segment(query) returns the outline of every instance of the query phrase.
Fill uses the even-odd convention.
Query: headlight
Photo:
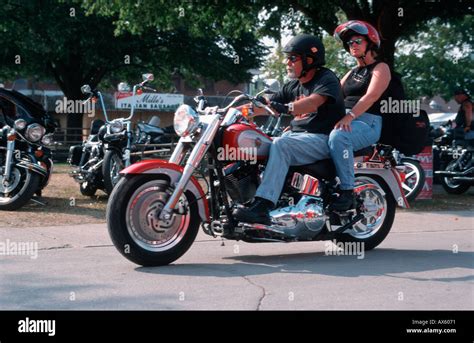
[[[175,113],[174,118],[174,129],[178,136],[187,136],[191,134],[195,131],[198,126],[199,122],[199,115],[188,105],[182,105],[179,106]]]
[[[41,139],[41,143],[44,145],[49,145],[53,144],[53,135],[55,134],[51,133],[46,135]]]
[[[41,140],[46,131],[44,127],[40,125],[35,123],[28,126],[25,135],[28,140],[32,142],[37,142]]]
[[[110,131],[113,135],[114,134],[121,132],[123,130],[124,126],[123,127],[123,122],[119,120],[115,120],[111,122],[109,128],[110,126]]]
[[[14,122],[14,126],[16,130],[21,130],[25,129],[25,128],[27,124],[27,122],[23,119],[18,119]]]

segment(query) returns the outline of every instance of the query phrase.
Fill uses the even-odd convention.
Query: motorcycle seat
[[[354,151],[354,157],[363,156],[365,156],[372,155],[374,151],[374,147],[373,146],[369,146],[367,147],[366,147],[356,151]]]
[[[145,123],[139,123],[138,125],[141,132],[152,135],[160,135],[164,133],[163,129],[159,127]]]
[[[304,165],[298,166],[290,166],[290,173],[297,172],[304,174],[309,174],[319,179],[330,180],[334,179],[336,176],[336,171],[334,163],[332,159],[324,159],[311,164]]]
[[[309,174],[317,178],[327,180],[332,180],[337,176],[336,171],[334,163],[332,159],[324,159],[311,164],[299,166],[290,166],[290,172],[298,172],[304,174]],[[370,146],[354,152],[354,157],[361,156],[372,155],[374,151],[374,146]]]

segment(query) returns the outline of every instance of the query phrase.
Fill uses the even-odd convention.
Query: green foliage
[[[396,69],[402,74],[407,94],[411,98],[416,98],[424,96],[442,95],[446,100],[452,98],[453,89],[459,86],[474,90],[474,34],[474,22],[472,14],[455,20],[451,20],[449,24],[444,23],[439,20],[432,20],[425,26],[425,30],[415,35],[411,35],[408,39],[400,41],[398,45],[398,53],[396,59]]]
[[[258,67],[265,50],[251,30],[250,22],[245,19],[246,13],[235,10],[227,13],[220,7],[199,5],[184,1],[171,4],[163,1],[140,1],[138,6],[128,1],[88,1],[54,0],[35,1],[5,0],[0,11],[0,42],[4,48],[0,56],[0,77],[11,79],[23,75],[34,75],[41,78],[54,78],[69,98],[80,98],[79,87],[86,82],[94,86],[102,81],[106,85],[116,84],[121,78],[133,83],[142,72],[153,72],[159,86],[169,88],[172,76],[177,73],[188,78],[192,84],[198,74],[213,79],[225,79],[236,82],[249,80],[248,69]],[[19,55],[21,64],[15,63]]]

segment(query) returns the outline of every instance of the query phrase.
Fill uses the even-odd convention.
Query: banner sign
[[[116,109],[131,109],[131,105],[135,100],[135,110],[151,110],[167,112],[174,112],[184,101],[184,94],[149,93],[136,94],[135,97],[132,97],[132,92],[115,92],[115,105]]]

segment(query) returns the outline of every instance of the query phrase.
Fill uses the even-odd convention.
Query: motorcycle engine
[[[244,162],[237,162],[229,165],[224,168],[225,184],[227,191],[233,201],[242,204],[252,200],[256,192],[259,182],[258,177],[259,171],[256,165],[247,164]]]
[[[297,204],[277,209],[269,213],[272,218],[272,222],[277,223],[274,227],[286,234],[284,235],[292,236],[297,240],[311,240],[324,229],[327,218],[324,212],[323,204],[320,198],[311,196],[303,195]]]

